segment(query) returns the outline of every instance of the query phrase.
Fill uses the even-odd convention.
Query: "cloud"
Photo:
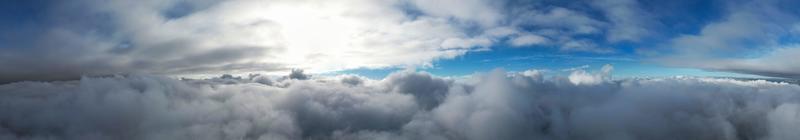
[[[674,38],[665,44],[673,53],[660,55],[655,59],[667,65],[698,68],[716,71],[724,71],[765,76],[788,78],[797,78],[797,73],[790,69],[796,69],[797,63],[787,61],[788,56],[797,54],[795,42],[788,39],[797,37],[789,29],[800,20],[795,16],[796,12],[781,6],[794,4],[791,1],[756,1],[738,2],[729,4],[723,18],[718,21],[710,23],[702,27],[698,34],[684,34]]]
[[[575,67],[563,69],[560,71],[571,71],[582,70],[590,68],[590,66],[588,65],[583,65],[581,66]]]
[[[539,45],[544,44],[548,42],[548,39],[544,37],[536,35],[530,34],[528,35],[523,35],[512,39],[510,42],[512,46],[516,46],[517,47],[522,46]]]
[[[675,62],[679,60],[664,60],[667,62],[673,64],[677,64],[700,68],[717,71],[725,71],[758,75],[776,77],[800,79],[800,72],[797,72],[797,69],[800,69],[800,64],[793,61],[796,56],[800,55],[800,47],[796,46],[788,46],[777,48],[761,56],[753,58],[715,58],[701,61],[691,62]]]
[[[786,130],[796,127],[800,126],[800,122],[796,119],[799,112],[800,108],[798,108],[798,104],[785,104],[777,107],[774,111],[769,113],[767,117],[773,131],[770,131],[769,135],[766,139],[785,140],[795,138],[799,136],[798,134]]]
[[[602,0],[600,1],[593,1],[592,5],[603,11],[606,16],[613,24],[608,30],[607,38],[610,42],[627,41],[640,41],[640,39],[651,35],[651,28],[659,24],[657,22],[653,22],[652,16],[649,12],[642,9],[637,0]]]
[[[568,77],[569,81],[574,84],[577,85],[594,85],[599,84],[605,81],[609,81],[611,78],[611,71],[613,70],[613,66],[606,64],[601,68],[601,72],[598,74],[594,74],[588,73],[584,71],[585,67],[581,67],[577,69],[573,68],[572,72]]]
[[[543,9],[522,9],[518,11],[520,13],[515,13],[517,18],[516,20],[512,20],[512,23],[522,27],[533,25],[547,29],[566,29],[568,34],[588,34],[599,33],[605,22],[594,19],[584,13],[577,11],[561,7],[553,7],[555,8]]]
[[[604,41],[591,39],[602,35],[612,42],[619,40],[635,40],[647,34],[647,27],[642,26],[641,11],[636,2],[626,1],[595,5],[580,2],[557,3],[476,0],[458,1],[391,1],[346,0],[342,1],[261,1],[245,0],[217,1],[147,0],[141,2],[80,0],[69,2],[49,1],[12,4],[24,7],[44,7],[10,11],[17,13],[31,13],[26,20],[4,20],[2,24],[21,28],[4,30],[0,34],[0,65],[13,67],[0,67],[0,83],[27,80],[74,80],[83,75],[108,75],[124,73],[141,73],[175,75],[239,73],[254,72],[288,72],[292,68],[301,68],[310,73],[316,73],[359,68],[378,68],[412,66],[431,66],[435,60],[454,58],[472,51],[484,51],[499,43],[521,46],[548,44],[568,52],[577,51],[599,53],[611,53],[616,49],[602,45]],[[603,14],[594,14],[589,11],[598,11]]]
[[[449,91],[449,86],[454,82],[451,80],[443,79],[434,77],[427,73],[419,73],[407,71],[402,71],[388,76],[382,80],[388,90],[393,92],[409,94],[414,95],[418,104],[419,104],[423,107],[430,109],[438,105],[446,96]]]
[[[429,15],[443,17],[452,17],[461,21],[478,23],[482,26],[486,26],[490,27],[496,25],[505,18],[500,9],[500,3],[487,0],[442,0],[438,1],[416,0],[412,0],[412,2],[420,11],[428,14]]]
[[[310,75],[304,74],[303,70],[299,69],[293,69],[288,77],[290,79],[306,80],[309,79]]]
[[[0,117],[0,139],[782,139],[793,138],[798,125],[797,109],[800,89],[799,85],[761,80],[745,80],[684,77],[622,80],[600,79],[593,84],[577,84],[565,77],[544,78],[535,70],[518,74],[510,74],[501,70],[496,70],[489,73],[473,75],[471,79],[451,79],[432,76],[423,72],[397,72],[382,80],[363,79],[356,76],[314,76],[307,80],[283,80],[281,85],[262,84],[253,78],[230,76],[209,79],[179,80],[159,76],[139,75],[124,75],[101,77],[85,77],[80,80],[56,82],[22,82],[0,85],[0,108],[4,113]],[[609,76],[612,66],[605,66],[601,72],[584,74]],[[358,85],[351,81],[362,81]]]
[[[17,30],[4,30],[0,39],[4,47],[0,47],[0,65],[11,66],[0,69],[0,79],[3,83],[24,80],[53,80],[76,79],[83,75],[107,75],[123,73],[176,74],[211,74],[253,72],[277,72],[288,71],[292,68],[301,68],[313,73],[356,68],[378,68],[409,65],[429,65],[433,60],[451,58],[471,50],[490,45],[492,40],[470,34],[449,17],[480,22],[491,19],[493,15],[471,18],[471,14],[463,11],[446,11],[414,16],[407,12],[402,1],[262,1],[240,0],[218,2],[208,1],[144,1],[140,2],[79,0],[72,2],[43,2],[41,7],[48,8],[30,11],[41,13],[32,15],[38,24],[14,23],[33,27]],[[483,1],[475,1],[470,7],[481,6]],[[459,10],[460,6],[449,9]]]

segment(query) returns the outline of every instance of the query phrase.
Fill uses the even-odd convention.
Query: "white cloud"
[[[101,77],[86,77],[78,81],[54,82],[23,82],[0,85],[0,110],[13,113],[0,114],[0,139],[259,139],[630,139],[785,139],[794,137],[792,131],[798,129],[797,102],[800,85],[760,80],[750,81],[727,79],[678,77],[680,78],[605,80],[599,84],[574,84],[565,77],[542,78],[540,73],[535,70],[521,74],[508,74],[500,69],[487,74],[473,76],[474,82],[458,82],[421,73],[407,71],[396,73],[383,80],[371,80],[353,76],[314,76],[306,80],[272,78],[273,85],[259,83],[255,75],[248,78],[229,76],[204,80],[177,80],[156,76],[136,75]],[[584,74],[610,76],[611,66],[605,66],[600,72]]]
[[[601,69],[600,73],[596,74],[592,74],[587,72],[581,68],[572,70],[572,72],[568,77],[569,81],[574,84],[577,85],[593,85],[602,84],[600,83],[611,81],[611,71],[613,70],[613,66],[606,64]]]
[[[592,18],[588,16],[583,13],[561,7],[555,7],[548,9],[543,10],[535,9],[521,10],[517,16],[516,20],[512,20],[513,24],[520,26],[531,25],[548,28],[563,29],[567,29],[569,32],[569,34],[591,34],[598,33],[601,29],[601,28],[606,23]]]
[[[510,40],[510,44],[513,46],[517,47],[526,46],[536,45],[540,45],[544,44],[548,42],[548,39],[544,37],[538,35],[530,34],[526,34],[528,35],[524,35],[516,37]]]
[[[588,65],[581,65],[583,66],[574,67],[570,68],[562,69],[562,71],[573,71],[582,70],[590,68],[590,66]]]
[[[637,0],[601,0],[599,1],[593,1],[592,5],[604,11],[604,13],[609,20],[614,24],[608,30],[607,38],[610,42],[627,41],[638,41],[642,38],[649,36],[653,33],[648,29],[659,23],[653,21],[652,15],[648,12],[640,8]]]
[[[480,25],[489,27],[497,25],[505,17],[500,11],[500,5],[496,2],[488,0],[439,0],[435,1],[425,0],[412,0],[412,3],[423,12],[433,16],[446,17],[452,17],[460,20],[461,21],[478,23]]]
[[[546,71],[544,70],[526,70],[521,73],[523,76],[530,77],[536,80],[542,80],[543,78],[543,76]]]
[[[375,1],[355,0],[333,1],[261,1],[245,0],[221,1],[107,1],[99,2],[86,0],[71,2],[51,2],[44,13],[59,13],[43,16],[42,24],[33,25],[37,30],[17,30],[9,31],[13,36],[0,38],[4,45],[14,46],[0,48],[0,65],[10,67],[0,67],[0,83],[27,80],[56,80],[75,79],[83,75],[106,75],[124,73],[141,73],[177,75],[259,72],[285,72],[293,68],[301,68],[313,73],[358,68],[377,68],[411,66],[431,66],[435,60],[454,58],[472,51],[485,50],[499,42],[516,46],[553,45],[563,52],[616,53],[616,49],[585,36],[604,36],[608,42],[637,41],[652,34],[650,25],[657,26],[651,14],[636,1],[624,0],[599,1],[590,3],[581,9],[567,5],[546,5],[478,0],[458,1]],[[783,35],[795,33],[798,26],[796,17],[777,6],[780,2],[755,1],[729,5],[720,20],[704,26],[698,34],[682,34],[662,45],[673,49],[678,55],[669,55],[661,61],[669,65],[782,77],[796,77],[794,63],[788,62],[786,57],[794,53],[782,39]],[[590,14],[592,10],[601,11],[600,15]],[[775,52],[754,51],[755,49]]]

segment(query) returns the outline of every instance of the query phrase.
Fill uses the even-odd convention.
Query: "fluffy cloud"
[[[568,77],[569,81],[574,84],[577,85],[595,85],[611,79],[611,72],[614,68],[610,65],[606,64],[601,69],[601,73],[597,74],[592,74],[585,71],[581,69],[572,70],[572,72]]]
[[[248,78],[229,76],[203,80],[178,80],[157,76],[135,75],[100,77],[85,77],[77,81],[51,82],[23,82],[0,85],[0,110],[7,112],[0,115],[0,138],[5,139],[776,139],[793,139],[799,126],[797,117],[800,86],[792,84],[759,80],[745,80],[683,77],[650,79],[626,79],[622,80],[600,79],[593,84],[576,84],[569,78],[556,76],[546,79],[536,70],[514,73],[497,70],[486,74],[478,74],[469,79],[453,79],[437,77],[424,73],[406,71],[395,73],[383,80],[372,80],[350,75],[328,77],[316,76],[303,80],[253,75]],[[603,71],[586,75],[608,75],[612,67],[606,66]],[[260,83],[257,77],[270,79],[272,85]]]

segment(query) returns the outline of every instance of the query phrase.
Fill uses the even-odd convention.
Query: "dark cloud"
[[[289,79],[306,80],[310,78],[310,75],[304,74],[304,71],[301,69],[293,69],[292,71],[291,69],[291,73],[288,76]]]
[[[432,108],[438,105],[445,97],[449,91],[449,87],[452,83],[452,81],[434,77],[427,73],[420,73],[405,71],[403,72],[399,72],[388,76],[382,81],[385,85],[390,91],[395,92],[409,94],[413,95],[416,99],[417,103],[428,109]]]
[[[756,80],[745,80],[679,77],[673,78],[612,80],[602,78],[594,84],[578,84],[566,77],[542,78],[541,74],[534,71],[512,74],[497,70],[487,74],[476,75],[470,79],[453,79],[434,77],[426,73],[400,72],[378,81],[351,76],[317,77],[306,80],[285,80],[286,86],[271,86],[259,78],[276,79],[253,74],[246,78],[230,75],[202,80],[176,80],[158,76],[136,75],[100,77],[86,77],[76,81],[54,82],[23,82],[0,85],[0,112],[14,112],[0,114],[0,139],[615,139],[792,139],[798,137],[795,132],[800,126],[798,121],[800,85]],[[608,75],[603,72],[589,75]]]
[[[367,79],[356,75],[344,75],[340,80],[341,83],[347,84],[355,86],[359,86],[365,84],[366,80],[364,79]]]

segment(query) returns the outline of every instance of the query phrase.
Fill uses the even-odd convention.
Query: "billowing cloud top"
[[[521,47],[540,46],[556,48],[554,53],[585,52],[600,54],[612,54],[645,56],[663,64],[782,77],[797,77],[798,64],[788,60],[799,52],[793,43],[800,30],[796,10],[797,2],[777,0],[755,1],[639,1],[633,0],[563,1],[423,0],[274,0],[270,1],[250,0],[215,1],[211,0],[148,0],[138,1],[110,0],[40,1],[2,2],[0,26],[0,81],[76,79],[82,75],[106,75],[124,73],[174,74],[196,74],[277,71],[284,72],[294,68],[301,68],[313,73],[358,68],[379,68],[405,66],[430,66],[436,60],[453,58],[472,51],[485,51],[497,46]],[[633,43],[633,48],[621,47]],[[694,6],[700,9],[685,8]]]
[[[400,71],[380,80],[373,80],[351,75],[329,76],[312,76],[307,79],[253,75],[246,77],[226,75],[217,78],[198,80],[177,80],[158,76],[138,75],[100,77],[86,77],[76,81],[52,82],[24,82],[0,85],[0,139],[205,139],[256,139],[269,140],[292,139],[343,139],[436,140],[457,139],[473,140],[496,139],[593,139],[608,140],[631,139],[715,139],[724,140],[743,139],[786,140],[800,137],[796,131],[800,126],[800,102],[800,85],[766,81],[683,77],[648,79],[611,80],[603,77],[610,76],[611,67],[607,66],[603,71],[595,73],[580,71],[566,77],[557,76],[545,78],[541,71],[507,72],[500,70],[467,78],[441,78],[422,72]]]

